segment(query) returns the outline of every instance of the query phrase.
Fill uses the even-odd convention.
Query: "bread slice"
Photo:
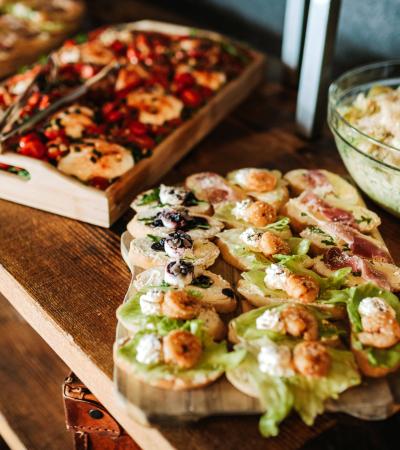
[[[192,191],[193,191],[197,198],[208,202],[214,205],[228,201],[236,202],[244,199],[246,196],[245,192],[239,188],[230,184],[220,175],[213,172],[202,172],[189,176],[185,181],[185,186]]]
[[[282,180],[282,173],[276,170],[270,170],[262,169],[274,176],[277,181],[274,189],[263,192],[258,192],[248,188],[246,184],[246,174],[253,169],[251,168],[244,168],[227,173],[227,179],[230,183],[238,186],[245,191],[247,195],[270,204],[275,207],[275,209],[279,211],[284,204],[289,200],[289,193],[286,180]]]
[[[258,307],[287,302],[302,303],[295,299],[289,298],[287,294],[283,291],[276,291],[270,290],[270,292],[262,292],[256,285],[245,279],[238,280],[237,291],[253,305]],[[330,304],[316,301],[318,302],[308,303],[306,304],[317,308],[329,313],[334,319],[344,319],[346,316],[346,310],[344,306],[336,304]]]
[[[265,267],[269,260],[260,252],[255,252],[248,248],[245,243],[241,240],[240,236],[243,230],[234,228],[222,232],[217,235],[217,240],[216,242],[221,252],[222,257],[227,263],[240,270],[244,271],[261,268]],[[287,239],[292,236],[289,227],[288,228],[275,230],[271,228],[271,232],[272,232],[283,239]],[[257,231],[264,231],[259,229],[254,229]]]
[[[152,247],[155,241],[147,235],[146,237],[134,239],[131,241],[128,258],[132,265],[145,269],[166,265],[171,258],[166,254],[164,250],[160,251],[154,250]],[[189,260],[196,266],[205,268],[213,265],[219,254],[219,250],[217,246],[211,242],[205,239],[201,239],[193,241],[193,248],[194,258]]]
[[[308,226],[317,225],[319,220],[326,221],[324,220],[330,221],[324,215],[317,210],[302,202],[302,196],[289,200],[282,209],[282,213],[286,216],[290,218],[292,226],[299,232]],[[332,200],[326,201],[333,208],[338,208],[351,213],[355,221],[360,232],[365,233],[370,233],[377,229],[381,222],[379,216],[375,213],[362,206],[353,205],[352,206],[345,203]]]
[[[137,212],[146,211],[151,211],[157,208],[169,207],[169,205],[163,205],[159,198],[159,188],[153,188],[155,189],[150,189],[138,195],[135,199],[131,204],[131,208]],[[182,206],[188,209],[191,214],[197,214],[208,215],[212,213],[212,206],[208,202],[201,200],[197,200],[197,204],[192,205],[193,201],[187,205],[183,204]],[[196,199],[193,200],[196,202]]]
[[[147,372],[140,370],[140,365],[134,361],[123,356],[120,350],[124,346],[121,346],[116,343],[114,346],[114,360],[118,367],[135,377],[138,380],[148,385],[167,390],[176,390],[174,391],[195,389],[207,386],[219,378],[224,373],[223,369],[211,369],[206,372],[203,370],[196,372],[195,368],[191,369],[187,372],[183,371],[178,372],[168,371],[156,378],[150,377]]]
[[[236,301],[230,284],[220,276],[209,271],[206,270],[201,272],[201,275],[208,277],[212,283],[210,287],[206,288],[193,285],[187,285],[184,289],[188,291],[199,299],[205,306],[212,307],[218,312],[222,313],[226,313],[234,311],[236,307]],[[164,281],[164,267],[154,267],[138,274],[133,283],[134,287],[137,291],[150,287],[162,286]]]
[[[151,214],[148,210],[137,213],[133,219],[128,223],[127,228],[131,235],[136,238],[145,238],[148,234],[160,237],[164,237],[176,230],[162,226],[158,227],[154,227],[150,225],[146,225],[146,219],[150,219],[156,215],[159,210],[155,209]],[[214,237],[223,228],[223,224],[214,218],[203,215],[197,214],[193,217],[199,217],[205,219],[209,225],[209,228],[200,227],[196,227],[192,229],[184,230],[194,239],[209,239]]]
[[[351,349],[354,356],[356,360],[358,366],[363,375],[374,378],[378,378],[383,377],[398,370],[400,367],[400,363],[392,368],[388,368],[376,366],[374,366],[370,363],[366,354],[361,350],[356,349],[354,346],[354,336],[352,333],[351,340]]]
[[[284,175],[284,179],[289,183],[290,190],[295,196],[300,195],[303,191],[311,189],[317,191],[319,195],[323,195],[325,198],[329,198],[333,195],[335,198],[340,200],[349,205],[358,205],[362,206],[361,199],[356,188],[354,187],[342,177],[336,174],[326,170],[317,170],[326,181],[326,186],[315,188],[314,184],[311,183],[308,175],[310,171],[306,169],[297,169],[288,172]]]

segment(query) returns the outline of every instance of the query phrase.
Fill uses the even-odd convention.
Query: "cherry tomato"
[[[101,177],[95,177],[90,180],[90,185],[91,185],[96,188],[102,190],[104,190],[108,188],[110,184],[110,182],[108,179]]]
[[[132,120],[128,125],[129,131],[136,136],[143,136],[147,134],[148,130],[146,125],[138,121]]]
[[[65,139],[65,130],[63,129],[56,130],[54,129],[49,129],[51,128],[44,130],[44,134],[48,140],[53,140],[59,138]]]
[[[35,133],[29,133],[22,137],[19,141],[19,146],[18,153],[35,158],[40,159],[45,159],[47,152],[47,148],[45,144],[40,140],[39,136]]]
[[[202,97],[198,91],[191,88],[187,88],[182,91],[180,95],[182,100],[185,105],[190,107],[193,108],[199,107],[202,103],[203,102],[203,98]]]
[[[122,41],[116,40],[110,46],[113,51],[118,54],[122,54],[125,50],[126,49],[126,45],[121,42]]]
[[[156,143],[151,137],[145,135],[143,136],[130,136],[129,139],[132,142],[136,144],[142,149],[151,149],[155,147]]]
[[[183,73],[175,74],[174,79],[175,82],[179,91],[187,87],[191,87],[195,84],[195,80],[193,76],[190,73],[186,72],[187,73]]]

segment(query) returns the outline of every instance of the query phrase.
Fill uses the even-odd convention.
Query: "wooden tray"
[[[233,109],[240,103],[263,78],[266,59],[260,52],[251,51],[252,59],[240,76],[231,81],[189,120],[185,122],[154,149],[151,157],[141,161],[104,191],[85,185],[79,181],[63,174],[48,163],[12,152],[0,153],[0,162],[22,168],[30,173],[29,181],[0,170],[0,198],[101,226],[108,227],[121,216],[128,207],[135,195],[154,184],[166,173],[197,143]],[[130,29],[149,31],[157,31],[174,34],[189,34],[192,30],[186,27],[161,22],[147,21],[139,21],[128,25]],[[195,30],[198,35],[220,40],[224,37],[216,33],[203,30]]]
[[[223,377],[213,384],[205,388],[188,391],[169,391],[149,386],[137,380],[115,363],[114,368],[114,381],[119,399],[128,414],[134,419],[144,423],[159,422],[194,421],[206,416],[229,415],[246,415],[263,413],[265,409],[256,398],[249,397],[236,389]],[[380,420],[385,419],[400,410],[400,381],[397,373],[385,378],[365,380],[361,385],[350,389],[341,395],[338,400],[327,402],[325,411],[346,413],[355,417],[367,420]],[[125,297],[124,301],[128,301],[133,295],[135,291],[132,283],[135,276],[140,270],[130,265],[128,257],[129,248],[132,237],[126,230],[121,237],[121,253],[132,273],[132,280]],[[220,256],[210,270],[221,275],[235,286],[241,272],[225,263]],[[130,332],[118,321],[115,348],[128,336]]]

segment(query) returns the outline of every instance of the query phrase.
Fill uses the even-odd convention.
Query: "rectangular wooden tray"
[[[145,424],[156,422],[184,422],[197,420],[207,416],[230,415],[246,415],[263,413],[265,409],[257,399],[244,394],[231,385],[224,376],[206,388],[184,391],[173,391],[156,388],[145,384],[137,380],[122,367],[114,364],[114,382],[119,399],[126,411],[133,419]],[[326,405],[326,412],[342,412],[364,420],[384,420],[400,410],[398,373],[384,378],[367,379],[360,385],[352,388],[341,394],[337,400],[329,400]],[[132,282],[139,269],[130,266],[128,256],[129,248],[132,237],[126,230],[121,237],[121,250],[122,256],[132,273],[132,280],[125,297],[124,301],[128,301],[133,295],[135,291]],[[220,256],[210,270],[222,276],[234,286],[240,278],[240,271],[225,263]],[[118,321],[116,336],[115,350],[130,334],[128,330]]]
[[[0,153],[0,162],[25,169],[30,175],[29,181],[0,170],[0,198],[104,227],[109,227],[121,216],[128,207],[135,195],[154,184],[166,173],[197,143],[251,92],[263,78],[266,60],[264,54],[251,50],[252,60],[238,77],[230,82],[190,119],[184,123],[155,148],[151,157],[138,162],[134,167],[104,191],[85,185],[77,180],[63,174],[48,163],[12,152]],[[188,34],[193,30],[187,27],[165,23],[145,20],[129,24],[130,29],[178,34]],[[222,40],[222,35],[204,30],[196,30],[197,35]]]

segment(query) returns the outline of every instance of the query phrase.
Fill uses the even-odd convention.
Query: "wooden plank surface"
[[[61,385],[68,372],[68,368],[54,353],[50,348],[7,302],[5,298],[0,295],[0,384],[2,388],[0,392],[0,433],[11,449],[25,449],[34,450],[57,449],[63,450],[72,449],[72,435],[66,430],[61,392]]]
[[[258,435],[256,417],[207,419],[191,426],[145,428],[130,420],[123,413],[115,398],[112,388],[112,347],[116,325],[115,310],[122,300],[130,281],[129,272],[120,255],[119,238],[131,216],[129,212],[109,230],[102,229],[0,200],[0,288],[22,315],[29,318],[30,323],[51,345],[120,422],[144,448],[151,448],[172,446],[184,449],[234,449],[240,443],[241,449],[285,448],[285,443],[274,439],[267,442]],[[306,142],[297,136],[293,124],[295,93],[287,90],[275,82],[269,82],[260,89],[233,114],[225,120],[164,178],[165,183],[178,182],[188,174],[202,170],[213,170],[223,173],[245,165],[275,168],[286,170],[298,167],[321,167],[345,173],[331,137],[327,134],[313,143]],[[383,219],[382,234],[395,259],[399,262],[400,244],[398,238],[398,221],[374,206]],[[303,428],[293,428],[284,435],[288,442],[300,444],[312,436],[305,436]],[[318,433],[318,427],[309,431]]]

